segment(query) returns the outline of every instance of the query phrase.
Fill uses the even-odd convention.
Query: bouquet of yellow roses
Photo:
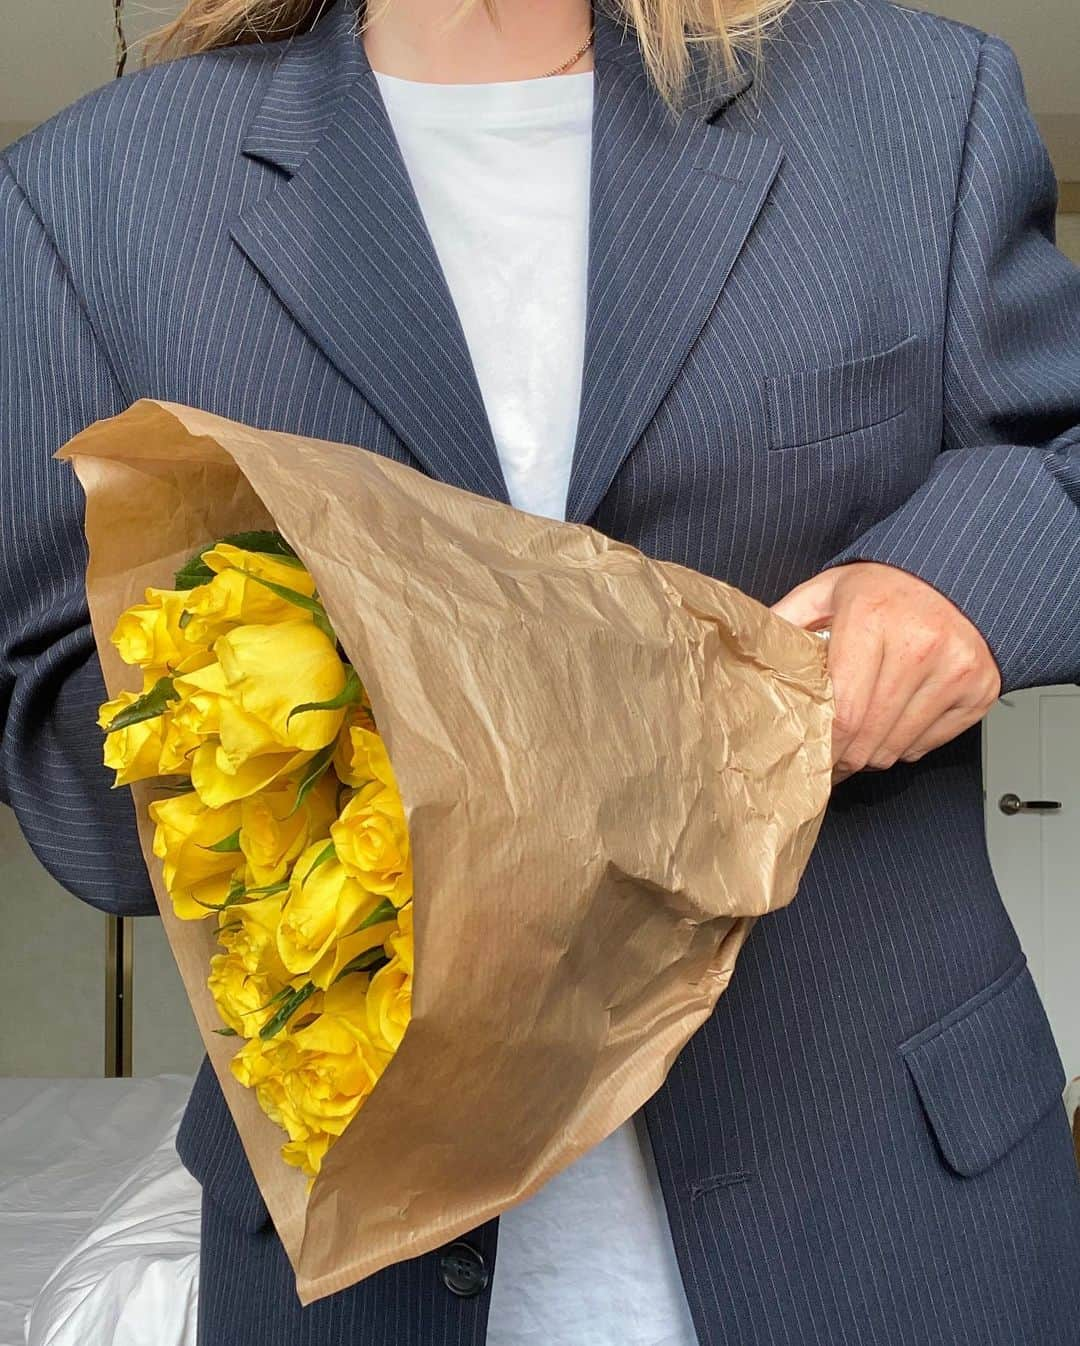
[[[155,852],[176,917],[190,921],[214,919],[222,950],[210,959],[208,986],[224,1025],[216,1032],[246,1039],[229,1066],[270,1118],[289,1133],[281,1156],[313,1180],[330,1145],[352,1120],[399,1045],[409,1018],[412,975],[412,866],[402,800],[360,678],[342,656],[311,576],[279,533],[253,532],[205,546],[177,572],[174,589],[152,589],[122,614],[110,639],[125,663],[141,669],[142,690],[124,692],[101,707],[105,763],[116,771],[116,785],[171,776],[175,790],[149,805]]]
[[[823,644],[723,583],[641,554],[586,527],[535,518],[355,447],[240,424],[191,407],[145,399],[85,429],[63,448],[86,491],[87,595],[110,702],[102,713],[109,761],[131,795],[158,907],[209,1057],[305,1304],[394,1263],[441,1246],[522,1200],[632,1115],[662,1083],[673,1059],[717,1003],[755,921],[793,898],[831,790],[831,702]]]

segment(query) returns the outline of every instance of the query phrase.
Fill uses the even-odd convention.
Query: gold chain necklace
[[[562,74],[578,62],[592,46],[596,30],[592,29],[586,40],[578,50],[567,60],[559,66],[545,73],[541,78],[545,78]]]

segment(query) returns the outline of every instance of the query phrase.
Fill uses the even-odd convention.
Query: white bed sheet
[[[189,1077],[168,1075],[138,1079],[0,1079],[0,1346],[112,1346],[144,1340],[158,1346],[183,1346],[185,1336],[163,1330],[179,1302],[184,1333],[190,1318],[192,1335],[197,1278],[199,1187],[180,1163],[173,1146],[175,1130],[193,1083]]]

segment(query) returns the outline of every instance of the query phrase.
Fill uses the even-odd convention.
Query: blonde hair
[[[685,89],[691,66],[691,46],[703,47],[713,74],[731,72],[740,51],[759,64],[765,32],[789,7],[793,0],[606,0],[605,11],[635,31],[645,63],[658,90],[668,103],[676,107]],[[189,0],[177,18],[145,39],[142,65],[229,46],[282,39],[309,30],[328,6],[330,0]],[[479,0],[463,0],[462,11],[470,9]],[[498,0],[480,0],[491,10]]]

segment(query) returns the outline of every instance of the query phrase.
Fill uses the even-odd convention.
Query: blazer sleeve
[[[71,467],[52,460],[55,449],[94,420],[120,412],[128,403],[100,347],[65,266],[5,158],[0,155],[0,798],[12,807],[36,855],[64,887],[96,908],[121,915],[150,914],[156,909],[138,844],[130,792],[111,789],[110,774],[103,767],[96,711],[105,694],[88,617],[84,585],[83,498]]]
[[[930,477],[899,509],[876,524],[829,564],[872,560],[900,567],[924,579],[954,602],[983,633],[1002,673],[1002,689],[1080,681],[1080,271],[1054,246],[1057,185],[1046,150],[1027,106],[1021,73],[1010,46],[988,35],[982,41],[954,212],[943,367],[943,446]]]

